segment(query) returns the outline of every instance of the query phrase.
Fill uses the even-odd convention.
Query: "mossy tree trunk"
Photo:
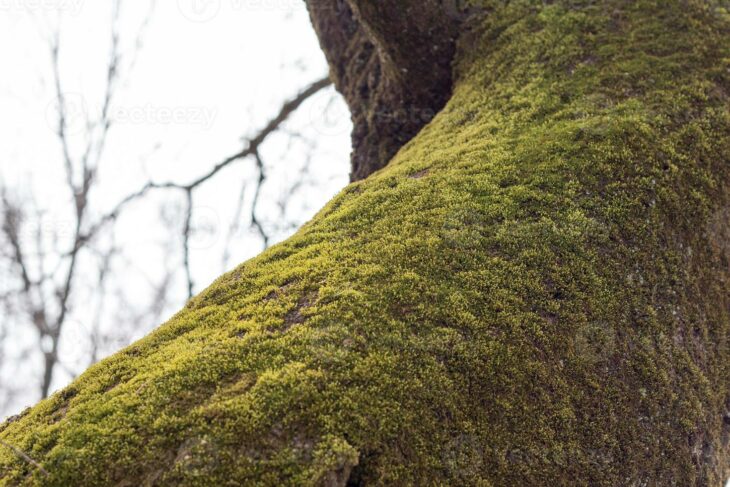
[[[349,186],[295,236],[221,278],[155,333],[90,369],[71,386],[0,427],[0,437],[41,464],[48,476],[9,449],[0,448],[0,481],[6,484],[87,485],[474,485],[720,486],[730,471],[730,17],[727,0],[471,1],[468,15],[438,16],[429,8],[453,10],[448,2],[377,1],[331,1],[339,16],[313,15],[338,84],[353,107],[357,134],[385,133],[355,147],[355,179],[385,164],[381,157],[401,148],[385,168]],[[439,113],[407,142],[371,115],[396,108],[421,112],[423,102]],[[429,65],[423,42],[435,41],[432,77],[392,74],[414,60],[398,48],[400,30],[419,70]],[[396,10],[421,6],[414,28]],[[358,39],[359,45],[330,44],[331,38]],[[362,76],[380,76],[371,83],[356,84]]]

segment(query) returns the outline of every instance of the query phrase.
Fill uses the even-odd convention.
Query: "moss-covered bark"
[[[152,335],[89,370],[72,385],[0,428],[0,439],[25,451],[51,474],[47,477],[8,450],[0,448],[0,484],[60,485],[474,485],[719,486],[730,471],[730,200],[730,14],[727,1],[672,0],[538,1],[484,2],[488,13],[480,29],[463,38],[453,97],[444,110],[379,173],[347,188],[291,239],[227,274]]]

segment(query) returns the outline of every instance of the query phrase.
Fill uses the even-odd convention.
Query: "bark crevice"
[[[309,0],[307,4],[312,21],[329,64],[333,81],[350,108],[354,127],[352,135],[352,180],[360,180],[385,166],[400,148],[417,134],[449,100],[452,87],[452,62],[460,26],[466,16],[455,1],[421,0]]]

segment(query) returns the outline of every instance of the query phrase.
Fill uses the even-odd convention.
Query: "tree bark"
[[[432,0],[404,0],[372,1],[348,0],[309,0],[307,4],[313,24],[331,68],[331,75],[338,89],[344,96],[351,110],[354,128],[352,136],[353,149],[351,179],[360,180],[385,166],[400,148],[418,133],[444,105],[451,95],[452,73],[451,65],[463,13],[453,2]]]
[[[398,151],[388,166],[345,189],[295,236],[221,278],[155,333],[90,369],[71,386],[0,427],[0,439],[43,466],[48,476],[9,450],[0,449],[0,480],[10,485],[472,485],[721,486],[730,474],[730,55],[730,14],[724,1],[676,0],[533,1],[527,0],[469,2],[472,15],[443,16],[445,2],[322,2],[335,10],[311,11],[338,86],[351,104],[355,121],[355,178],[383,165],[380,155]],[[397,109],[419,112],[433,90],[449,101],[437,115],[409,141],[368,114]],[[428,49],[416,41],[437,40],[433,64],[424,61]]]

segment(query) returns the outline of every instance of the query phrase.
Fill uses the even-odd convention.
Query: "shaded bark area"
[[[417,134],[419,130],[433,118],[450,97],[452,85],[452,65],[460,24],[465,17],[455,2],[428,0],[390,0],[386,1],[352,0],[309,0],[307,4],[313,24],[331,68],[331,76],[350,107],[354,127],[352,137],[353,146],[351,180],[359,180],[384,167],[397,151]]]

